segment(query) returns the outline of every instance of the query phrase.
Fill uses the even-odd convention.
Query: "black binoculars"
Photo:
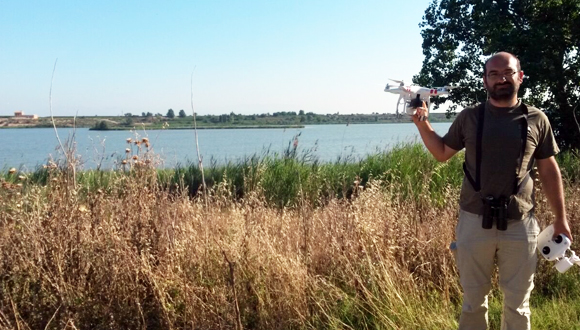
[[[498,230],[506,231],[507,227],[507,215],[508,199],[505,197],[494,198],[493,196],[488,196],[483,199],[484,209],[482,223],[482,228],[487,229],[491,229],[495,221]]]

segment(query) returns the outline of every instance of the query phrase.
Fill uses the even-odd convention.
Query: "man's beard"
[[[489,97],[497,101],[504,101],[512,99],[517,94],[517,90],[513,84],[509,82],[503,82],[505,83],[496,84],[491,88],[487,88],[488,94],[489,92]]]

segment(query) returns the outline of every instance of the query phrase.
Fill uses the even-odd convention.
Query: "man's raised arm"
[[[416,113],[411,117],[418,129],[422,139],[426,147],[436,160],[444,163],[459,151],[451,148],[444,143],[442,138],[436,133],[427,120],[420,120],[428,118],[428,110],[424,101],[421,107],[417,108]]]

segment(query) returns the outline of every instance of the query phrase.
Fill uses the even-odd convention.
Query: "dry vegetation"
[[[51,169],[47,185],[19,186],[5,181],[0,194],[0,328],[7,329],[264,329],[450,329],[455,326],[460,296],[456,270],[448,245],[453,240],[456,217],[457,189],[449,188],[445,193],[449,202],[435,207],[428,199],[402,200],[397,185],[382,181],[370,181],[364,189],[356,185],[350,199],[331,199],[318,208],[305,200],[292,208],[269,207],[260,188],[245,195],[243,199],[234,198],[226,182],[216,185],[208,194],[208,200],[191,198],[186,191],[159,188],[155,171],[143,164],[131,170],[130,175],[119,176],[109,190],[86,190],[72,180],[67,170]],[[571,194],[568,203],[575,234],[580,232],[575,218],[580,206],[578,194]],[[547,206],[539,196],[539,219],[548,220]],[[553,273],[545,265],[538,281],[549,281]]]

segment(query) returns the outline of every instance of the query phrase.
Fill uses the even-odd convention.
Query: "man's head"
[[[519,88],[523,80],[524,73],[521,69],[519,60],[512,54],[505,52],[500,52],[495,54],[486,61],[484,65],[484,74],[483,78],[485,87],[488,92],[491,99],[500,102],[504,102],[516,99]]]

